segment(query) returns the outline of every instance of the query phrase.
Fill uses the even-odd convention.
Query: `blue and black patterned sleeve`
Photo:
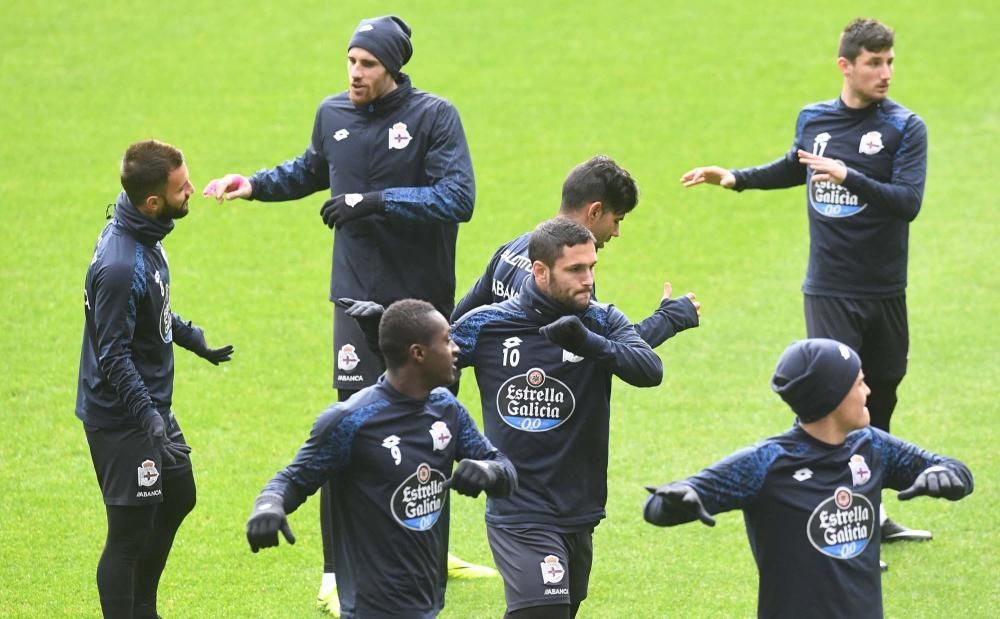
[[[883,208],[895,216],[908,222],[916,218],[921,207],[927,168],[927,132],[925,123],[918,116],[912,115],[904,126],[902,140],[893,158],[892,177],[890,182],[879,182],[849,167],[843,185],[855,193],[863,200],[879,208]]]
[[[328,164],[323,154],[320,108],[316,112],[311,143],[302,155],[270,169],[260,170],[249,178],[252,188],[251,199],[267,202],[273,202],[295,200],[329,188],[330,181]]]
[[[487,491],[488,495],[495,498],[509,496],[517,487],[517,476],[515,468],[509,459],[492,445],[490,441],[480,431],[466,409],[455,399],[453,404],[458,407],[459,439],[456,455],[456,460],[470,459],[491,462],[495,467],[497,474],[497,482]]]
[[[146,280],[145,263],[141,244],[135,242],[134,247],[126,247],[126,255],[102,255],[91,268],[87,283],[87,306],[84,310],[90,314],[87,328],[91,329],[99,368],[128,411],[129,415],[141,424],[145,418],[158,414],[147,387],[137,369],[131,353],[139,301],[145,294]]]
[[[771,466],[785,451],[781,445],[773,442],[764,442],[757,445],[738,451],[682,482],[690,485],[695,489],[707,511],[712,514],[738,509],[742,509],[752,504],[763,486]]]
[[[458,368],[473,366],[475,351],[481,330],[485,324],[504,315],[493,308],[482,307],[465,315],[451,326],[451,338],[459,348]]]
[[[806,167],[799,162],[797,152],[801,145],[801,136],[806,123],[816,113],[808,108],[802,110],[797,118],[795,135],[792,146],[784,156],[769,163],[760,166],[731,170],[737,180],[733,190],[740,191],[747,189],[775,189],[786,188],[801,185],[806,182]]]
[[[355,434],[365,421],[388,405],[388,401],[376,401],[366,406],[351,411],[340,402],[329,408],[316,419],[310,435],[289,465],[277,473],[264,487],[262,494],[272,494],[282,497],[285,513],[291,513],[349,462]]]
[[[388,217],[423,222],[437,222],[456,223],[469,221],[472,216],[475,198],[475,183],[470,153],[460,118],[456,109],[445,101],[441,101],[431,134],[429,148],[424,160],[424,170],[430,184],[424,187],[400,187],[384,189],[383,194],[385,212]]]
[[[932,466],[940,466],[953,470],[962,481],[967,495],[972,493],[974,486],[973,476],[967,466],[960,461],[929,452],[889,434],[875,428],[869,428],[874,447],[879,453],[886,469],[886,475],[882,486],[897,490],[903,490],[911,486],[922,471]]]
[[[639,387],[649,387],[658,385],[662,381],[663,371],[662,362],[650,346],[641,338],[625,315],[615,307],[592,304],[584,315],[584,323],[588,328],[585,342],[581,350],[582,356],[596,361],[627,383]],[[595,333],[594,328],[600,331]]]

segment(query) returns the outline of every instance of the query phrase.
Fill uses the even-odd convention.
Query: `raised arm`
[[[663,295],[657,309],[648,317],[633,326],[640,338],[649,344],[651,348],[655,348],[681,331],[699,326],[700,321],[701,305],[697,300],[694,293],[690,292],[683,296],[675,299],[670,298],[672,288],[670,282],[664,282]]]
[[[646,487],[650,494],[644,505],[644,517],[647,521],[658,526],[672,526],[692,521],[697,519],[710,526],[715,525],[711,515],[735,509],[741,509],[751,504],[759,493],[771,464],[783,453],[783,449],[777,444],[765,442],[739,451],[708,467],[692,477],[656,487]]]
[[[539,329],[540,333],[552,342],[572,353],[596,361],[627,383],[640,387],[656,386],[662,381],[663,369],[661,360],[645,341],[641,339],[635,329],[624,315],[613,306],[592,306],[584,316],[587,321],[600,326],[603,335],[590,329],[581,319],[575,316],[565,316]]]
[[[320,116],[320,110],[317,108],[311,142],[302,155],[269,169],[262,169],[248,179],[239,174],[227,174],[208,183],[203,191],[204,196],[213,197],[221,204],[224,200],[243,199],[271,202],[295,200],[329,188],[329,171],[327,161],[323,155]]]

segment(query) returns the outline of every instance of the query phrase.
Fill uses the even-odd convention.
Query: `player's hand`
[[[223,177],[218,179],[214,179],[207,184],[202,193],[203,197],[212,197],[220,204],[227,200],[232,200],[238,198],[249,199],[252,194],[252,188],[251,184],[247,178],[239,174],[228,174]]]
[[[165,424],[162,416],[158,412],[142,418],[142,424],[154,446],[160,454],[166,464],[172,465],[176,464],[177,460],[185,457],[190,453],[191,449],[188,445],[171,441],[166,435]]]
[[[587,339],[589,331],[579,318],[573,315],[562,317],[539,329],[539,333],[553,343],[572,353],[579,355]]]
[[[689,171],[682,176],[680,180],[684,187],[691,187],[699,184],[706,183],[719,186],[730,189],[734,187],[736,182],[735,176],[729,171],[718,166],[706,166],[696,168]]]
[[[670,483],[659,487],[645,486],[651,494],[647,499],[644,509],[644,517],[646,521],[658,526],[673,526],[692,521],[696,519],[711,527],[715,527],[715,520],[707,511],[702,503],[698,494],[690,485],[679,483]]]
[[[670,282],[664,282],[663,287],[663,293],[661,297],[661,302],[667,300],[671,298],[672,290],[672,286]]]
[[[281,532],[289,544],[295,544],[295,538],[289,526],[282,502],[282,497],[274,494],[262,494],[257,498],[251,515],[246,526],[246,534],[251,550],[255,553],[262,548],[278,546],[280,542],[276,533]]]
[[[356,300],[348,298],[341,298],[337,300],[337,304],[345,309],[345,313],[359,321],[366,320],[370,321],[373,320],[378,321],[384,313],[385,309],[381,304],[372,301]]]
[[[797,153],[800,163],[809,167],[813,172],[811,183],[830,181],[838,185],[842,184],[846,177],[847,173],[847,167],[841,162],[834,159],[815,155],[805,150],[799,149]]]
[[[345,309],[345,313],[357,321],[371,350],[376,352],[380,351],[378,334],[380,321],[385,309],[382,305],[372,301],[355,300],[348,298],[341,298],[335,303]]]
[[[384,202],[382,192],[369,192],[364,194],[352,193],[338,195],[326,201],[321,208],[320,214],[325,224],[330,228],[339,227],[348,222],[377,213],[384,212]]]
[[[453,472],[452,477],[445,482],[447,488],[451,488],[460,494],[474,498],[479,496],[480,492],[484,490],[489,491],[497,482],[498,476],[494,467],[491,463],[477,460],[465,459],[460,461]]]
[[[923,495],[938,498],[943,498],[953,501],[963,498],[966,493],[965,485],[956,473],[947,467],[934,465],[923,470],[911,486],[898,494],[898,500],[908,500]]]
[[[687,292],[684,296],[690,301],[694,308],[699,322],[700,324],[701,310],[702,304],[697,299],[695,293],[691,292]]]
[[[216,366],[222,363],[230,361],[234,350],[233,345],[228,345],[218,348],[209,348],[206,341],[203,330],[200,327],[192,326],[192,340],[190,344],[189,350],[200,357],[207,360]]]

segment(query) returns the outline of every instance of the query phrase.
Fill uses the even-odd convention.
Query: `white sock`
[[[336,587],[336,578],[335,573],[324,573],[322,577],[321,586],[323,588],[332,587]]]
[[[880,526],[884,525],[885,522],[888,518],[886,511],[884,507],[884,504],[880,504]]]

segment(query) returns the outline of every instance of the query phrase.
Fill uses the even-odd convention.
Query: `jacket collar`
[[[564,316],[575,315],[582,317],[586,311],[576,311],[554,300],[539,289],[533,277],[529,276],[522,286],[518,298],[518,303],[527,316],[537,319],[541,322],[547,323]]]
[[[165,223],[150,218],[140,212],[131,202],[126,193],[122,191],[119,195],[115,204],[115,211],[114,220],[117,225],[126,230],[144,245],[152,246],[163,239],[173,228],[175,224],[172,219]]]
[[[412,83],[408,75],[404,73],[400,73],[398,77],[397,88],[388,94],[381,97],[358,109],[364,113],[370,115],[379,115],[388,113],[398,108],[409,96],[413,89]]]

